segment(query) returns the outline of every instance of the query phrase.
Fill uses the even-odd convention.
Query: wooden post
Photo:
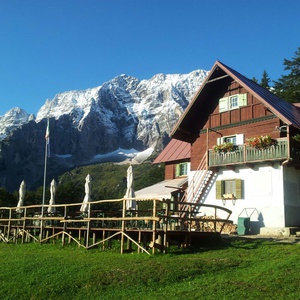
[[[138,235],[138,244],[141,245],[141,230],[139,230]],[[138,247],[138,253],[140,253],[140,247]]]
[[[81,244],[81,229],[79,229],[78,236],[79,244]]]
[[[52,237],[55,233],[55,227],[53,227],[52,230]],[[55,244],[55,240],[56,239],[52,238],[53,242],[51,243]]]
[[[67,206],[65,206],[64,209],[64,220],[68,219],[67,218]],[[63,225],[63,231],[66,231],[67,226],[67,222],[64,222]]]
[[[127,250],[132,250],[132,244],[131,240],[127,238]]]
[[[89,244],[89,240],[90,226],[90,222],[92,221],[88,220],[87,224],[86,239],[86,248],[88,248]],[[90,220],[91,210],[91,205],[89,202],[88,207],[88,217]]]
[[[27,209],[25,207],[24,213],[24,217],[22,231],[22,236],[21,241],[22,245],[24,243],[25,233],[26,226],[25,222],[26,222]]]
[[[96,234],[97,233],[93,232],[93,244],[97,243],[96,242]]]
[[[7,236],[7,240],[9,240],[9,237],[11,229],[11,225],[12,211],[13,210],[9,209],[9,218],[8,225]]]
[[[126,200],[123,200],[123,204],[122,217],[123,218],[122,221],[121,237],[121,249],[120,251],[122,255],[124,251],[124,237],[123,233],[125,232],[125,221],[124,219],[126,215]]]
[[[167,251],[167,239],[168,223],[169,209],[170,203],[168,200],[166,204],[166,209],[164,218],[163,222],[164,226],[164,230],[163,243],[163,253],[166,253]]]
[[[40,220],[40,240],[39,238],[40,244],[43,238],[43,233],[44,227],[43,229],[44,225],[43,227],[44,223],[44,222],[42,218]],[[43,211],[43,208],[42,209]]]
[[[152,244],[153,242],[152,252],[154,255],[155,251],[155,246],[154,248],[156,237],[156,222],[155,220],[151,221],[153,222],[152,227]],[[157,217],[156,216],[156,212],[157,206],[156,200],[153,200],[153,218]]]
[[[189,213],[188,228],[188,242],[187,242],[190,246],[191,242],[191,224],[192,226],[191,221],[191,217],[192,213],[191,215],[192,210],[192,206],[190,204],[189,209]]]
[[[102,237],[103,241],[105,238],[105,231],[103,228]],[[102,245],[102,249],[105,250],[105,242],[103,242]]]
[[[16,238],[17,232],[17,228],[16,226],[13,230],[13,239],[14,243],[17,243],[17,236]]]

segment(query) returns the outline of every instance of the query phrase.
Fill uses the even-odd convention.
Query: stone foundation
[[[261,228],[260,229],[260,235],[267,236],[283,236],[287,237],[292,235],[296,235],[297,234],[295,233],[300,231],[300,228],[298,227],[263,227]]]

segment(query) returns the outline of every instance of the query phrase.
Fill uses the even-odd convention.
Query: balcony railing
[[[246,145],[242,145],[235,151],[224,153],[217,153],[212,150],[209,150],[209,158],[208,163],[210,167],[214,166],[229,165],[267,161],[274,161],[288,158],[288,141],[285,137],[277,140],[277,146],[272,146],[266,149],[261,150]]]

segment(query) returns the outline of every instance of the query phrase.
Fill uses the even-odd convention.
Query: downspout
[[[281,165],[284,166],[288,164],[288,163],[292,161],[292,160],[290,156],[290,131],[289,133],[290,129],[289,131],[290,127],[288,126],[287,126],[287,143],[288,141],[287,146],[287,159],[284,161],[283,161]]]

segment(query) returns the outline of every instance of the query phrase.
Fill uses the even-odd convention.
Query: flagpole
[[[47,164],[48,149],[49,139],[49,118],[47,118],[47,126],[45,138],[46,141],[45,146],[45,154],[44,169],[44,173],[43,190],[42,206],[42,210],[41,215],[43,217],[44,212],[45,198],[46,182]]]

